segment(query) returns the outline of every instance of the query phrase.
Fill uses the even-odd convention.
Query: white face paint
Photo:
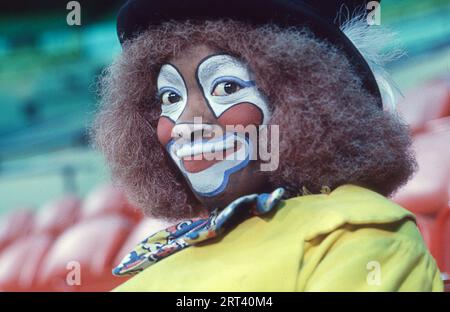
[[[228,55],[215,55],[206,59],[198,66],[197,73],[198,81],[202,88],[205,97],[216,118],[219,118],[225,111],[234,106],[241,103],[251,103],[261,110],[263,117],[263,124],[267,123],[270,117],[267,101],[263,95],[258,90],[252,78],[248,67],[237,59]],[[223,85],[227,82],[233,82],[241,88],[236,92],[231,94],[226,94],[223,89]],[[215,91],[224,95],[214,95]]]
[[[226,133],[223,137],[208,140],[200,139],[192,142],[181,139],[170,140],[166,147],[171,157],[191,185],[194,191],[202,196],[209,197],[215,196],[223,192],[227,187],[230,175],[246,167],[249,163],[252,152],[252,143],[241,134]],[[260,109],[263,118],[262,123],[267,125],[270,115],[266,99],[258,90],[252,78],[248,67],[237,59],[228,55],[215,55],[202,60],[197,69],[197,80],[207,103],[215,117],[218,118],[228,110],[236,105],[243,103],[253,104]],[[171,63],[162,66],[157,82],[158,92],[163,101],[161,114],[176,123],[186,108],[188,96],[185,81],[177,69]],[[218,161],[199,172],[189,172],[185,167],[184,163],[185,157],[193,157],[210,153],[214,150],[218,151],[227,150],[235,145],[240,147],[232,153],[227,155],[225,159]],[[230,93],[230,82],[233,86]]]
[[[170,119],[175,123],[181,115],[184,110],[186,106],[187,100],[187,89],[184,80],[179,72],[173,65],[169,64],[164,64],[161,68],[157,81],[158,91],[159,96],[163,97],[163,102],[168,100],[168,96],[171,94],[177,94],[180,98],[179,102],[171,103],[162,103],[161,107],[162,111],[161,116],[164,116]]]

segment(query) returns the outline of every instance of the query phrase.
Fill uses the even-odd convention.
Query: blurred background
[[[87,129],[92,120],[97,101],[95,91],[97,77],[120,51],[115,29],[115,15],[122,1],[81,1],[81,25],[69,26],[66,21],[68,1],[37,1],[18,0],[0,4],[0,290],[108,290],[124,280],[110,279],[110,268],[125,254],[125,250],[142,239],[145,233],[163,225],[153,220],[146,220],[130,205],[119,191],[109,187],[109,175],[103,157],[90,147]],[[450,181],[450,3],[446,0],[409,1],[405,0],[383,0],[381,8],[381,24],[393,28],[408,55],[388,65],[389,69],[405,96],[398,107],[399,112],[410,125],[419,159],[420,170],[412,181],[393,199],[417,214],[419,226],[429,247],[443,271],[450,271],[450,224],[448,220]],[[98,284],[90,288],[82,284],[69,287],[63,281],[68,270],[66,263],[70,260],[80,261],[86,267],[84,281],[91,279]],[[96,264],[92,263],[93,255],[89,247],[98,254]],[[103,237],[99,230],[105,228],[111,231]],[[29,260],[30,251],[34,258]]]

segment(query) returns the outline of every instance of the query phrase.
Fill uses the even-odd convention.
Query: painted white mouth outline
[[[203,170],[197,173],[188,173],[183,164],[183,159],[178,157],[175,152],[175,149],[180,149],[184,145],[192,145],[188,143],[175,145],[177,144],[173,139],[169,141],[166,147],[172,158],[180,169],[182,173],[196,191],[199,194],[205,197],[212,197],[217,195],[223,191],[226,187],[231,174],[238,171],[247,166],[250,160],[250,156],[252,155],[252,146],[247,137],[242,137],[236,134],[226,134],[226,137],[210,140],[210,143],[215,143],[212,141],[217,141],[228,142],[228,137],[230,136],[234,146],[234,142],[240,142],[241,146],[238,150],[228,155],[222,160]],[[202,192],[196,189],[195,185],[192,182],[190,177],[197,175],[212,169],[223,164],[223,160],[241,161],[237,165],[226,169],[223,173],[222,181],[218,187],[212,191],[208,192]],[[241,154],[245,157],[240,158],[235,156],[237,153]]]
[[[195,157],[198,155],[207,154],[211,154],[220,153],[215,157],[211,159],[207,158],[204,160],[220,160],[231,159],[228,156],[236,154],[242,146],[242,145],[237,149],[237,143],[241,143],[237,136],[228,134],[224,137],[208,140],[197,140],[191,143],[179,144],[174,143],[173,150],[174,154],[180,159],[189,160],[199,160],[204,158],[199,157]],[[233,153],[229,154],[224,158],[222,152],[224,152],[232,148],[234,148]]]

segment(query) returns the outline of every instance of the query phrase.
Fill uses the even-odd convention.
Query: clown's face
[[[157,130],[158,138],[188,182],[195,195],[207,206],[213,208],[220,205],[225,205],[232,200],[243,195],[260,191],[265,186],[258,168],[258,162],[255,151],[257,147],[255,140],[248,136],[245,129],[266,125],[270,117],[269,109],[266,99],[257,88],[249,68],[239,60],[229,55],[219,53],[205,46],[198,46],[182,53],[179,57],[172,59],[161,67],[157,82],[158,93],[161,101],[161,114]]]

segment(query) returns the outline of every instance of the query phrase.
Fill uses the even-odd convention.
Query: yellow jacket
[[[328,195],[309,195],[286,200],[273,212],[263,216],[252,217],[238,225],[224,236],[187,248],[156,263],[118,287],[115,291],[443,291],[443,285],[434,259],[429,253],[415,224],[412,214],[377,193],[352,185],[343,185]]]

